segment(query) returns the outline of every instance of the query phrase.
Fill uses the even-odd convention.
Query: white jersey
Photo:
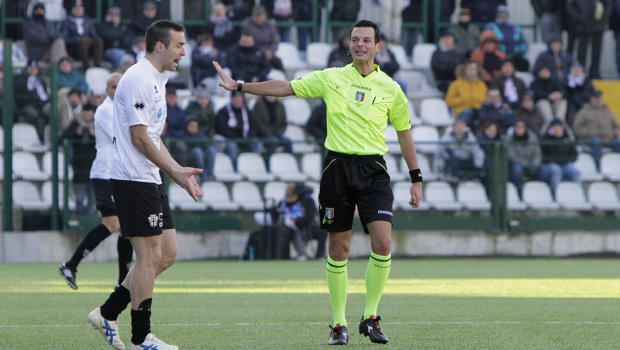
[[[114,104],[112,99],[108,96],[107,96],[102,103],[98,106],[94,115],[94,119],[96,146],[97,151],[95,160],[93,162],[90,173],[90,179],[98,179],[109,180],[110,176],[110,170],[112,165],[114,149],[113,148],[113,112]]]
[[[164,129],[167,112],[165,97],[165,86],[168,79],[166,73],[159,73],[146,58],[142,58],[139,62],[128,69],[120,80],[115,93],[114,104],[114,123],[113,127],[115,140],[114,149],[114,159],[110,175],[111,179],[162,184],[158,168],[131,143],[130,127],[136,125],[146,125],[148,136],[159,150],[160,149],[161,135]]]

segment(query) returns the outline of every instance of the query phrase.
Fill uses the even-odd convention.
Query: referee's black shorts
[[[95,198],[95,203],[96,209],[101,212],[102,217],[117,216],[116,208],[113,197],[111,187],[110,180],[104,179],[91,179],[91,182]]]
[[[154,236],[162,234],[162,230],[175,228],[174,221],[167,196],[162,187],[164,186],[151,183],[117,180],[111,179],[111,185],[123,237],[139,237]]]
[[[392,223],[393,215],[392,216],[393,195],[390,185],[390,179],[383,157],[378,155],[350,155],[329,151],[324,161],[319,196],[321,227],[329,232],[338,232],[351,230],[356,205],[365,234],[369,233],[367,226],[371,222],[380,220]]]

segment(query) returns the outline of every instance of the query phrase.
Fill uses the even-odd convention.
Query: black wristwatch
[[[237,91],[241,92],[242,90],[242,88],[245,82],[242,80],[237,80]]]

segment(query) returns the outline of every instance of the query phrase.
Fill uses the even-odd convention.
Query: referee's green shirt
[[[365,155],[384,155],[389,151],[385,141],[385,130],[389,119],[397,131],[409,130],[411,126],[407,99],[399,85],[375,65],[376,69],[364,78],[351,63],[344,67],[330,68],[320,71],[315,71],[291,82],[292,88],[297,97],[322,97],[327,105],[327,137],[325,143],[325,148],[339,153]]]

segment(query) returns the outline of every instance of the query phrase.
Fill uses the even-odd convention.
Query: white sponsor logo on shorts
[[[378,210],[378,214],[383,214],[391,216],[393,216],[393,213],[389,211],[382,210]]]

